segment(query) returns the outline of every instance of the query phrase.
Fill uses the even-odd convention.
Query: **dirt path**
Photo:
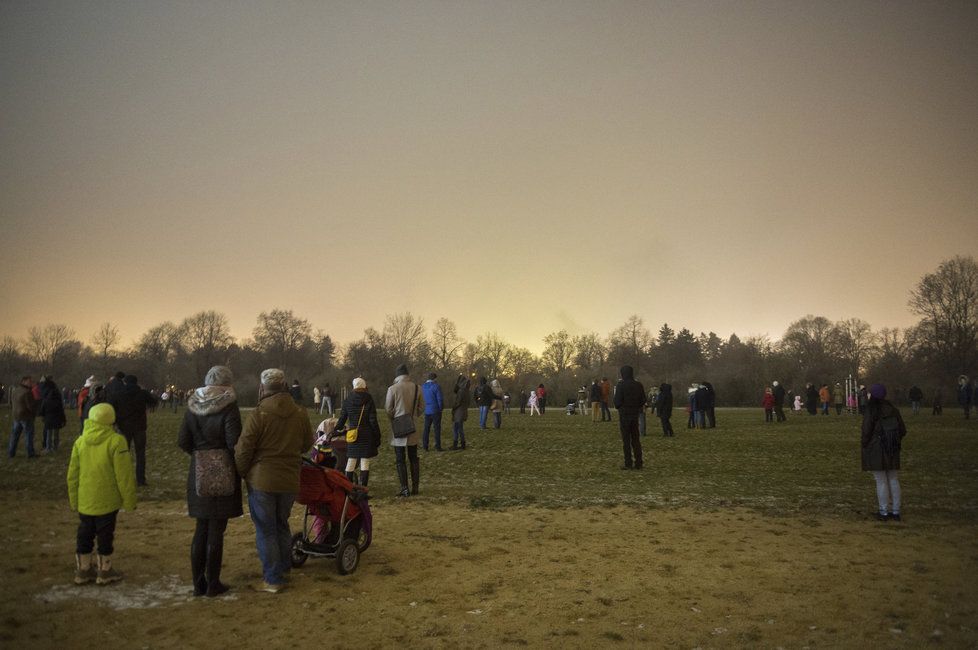
[[[950,648],[977,645],[978,557],[974,526],[952,527],[931,523],[882,524],[850,518],[771,518],[744,511],[707,512],[677,509],[518,509],[494,511],[429,500],[375,502],[375,541],[353,576],[338,576],[331,560],[313,559],[294,573],[288,590],[276,596],[248,589],[260,578],[251,522],[247,517],[230,522],[224,575],[235,589],[217,601],[190,597],[188,549],[192,528],[181,501],[144,503],[135,514],[121,513],[115,562],[127,579],[112,587],[72,586],[74,518],[61,503],[22,500],[3,504],[1,571],[4,577],[0,639],[5,646],[40,648],[93,646],[147,648],[235,646],[249,648],[283,647],[498,647],[508,645],[579,647],[609,646],[758,647],[917,647],[937,641]]]

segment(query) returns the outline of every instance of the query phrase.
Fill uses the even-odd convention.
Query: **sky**
[[[22,339],[30,326],[67,322],[85,342],[103,321],[115,323],[127,345],[152,326],[211,308],[227,314],[234,335],[247,339],[261,310],[290,309],[346,344],[393,313],[410,311],[430,324],[447,316],[468,341],[489,332],[539,353],[544,335],[557,330],[606,334],[637,313],[654,333],[664,321],[675,329],[779,338],[790,323],[808,314],[865,320],[875,327],[907,327],[918,320],[906,307],[909,290],[948,257],[978,254],[978,6],[972,2],[595,2],[557,1],[441,2],[51,2],[0,2],[0,261],[0,334]]]

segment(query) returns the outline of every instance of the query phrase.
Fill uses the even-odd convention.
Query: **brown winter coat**
[[[244,477],[250,489],[276,493],[297,493],[299,489],[299,478],[302,454],[311,447],[314,441],[313,432],[306,410],[295,403],[288,392],[282,391],[263,397],[249,418],[235,447],[235,461],[239,474]]]
[[[21,384],[17,386],[14,390],[12,398],[12,418],[16,421],[24,421],[31,420],[36,416],[37,404],[33,396],[32,389]]]

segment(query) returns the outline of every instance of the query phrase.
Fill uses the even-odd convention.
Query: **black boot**
[[[346,477],[350,482],[356,484],[357,480],[356,474],[355,471],[348,471],[344,473]]]
[[[194,592],[194,596],[203,596],[207,591],[207,580],[205,576],[205,570],[207,559],[207,552],[206,545],[197,543],[191,543],[191,559],[192,577]]]
[[[415,458],[410,459],[411,479],[412,488],[410,493],[416,496],[419,492],[420,466],[420,459]]]
[[[409,496],[410,493],[408,488],[407,469],[404,462],[397,462],[396,467],[401,489],[397,496],[404,497]]]
[[[369,475],[369,470],[361,470],[360,475],[360,483],[363,487],[367,487],[368,483]]]
[[[220,581],[223,555],[223,543],[207,545],[207,557],[206,564],[207,582],[206,597],[214,597],[220,595],[228,591],[229,587]]]

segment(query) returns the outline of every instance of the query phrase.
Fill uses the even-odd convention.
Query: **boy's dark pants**
[[[641,468],[643,463],[641,443],[639,438],[638,419],[638,413],[623,413],[619,411],[620,432],[622,437],[624,460],[624,465],[629,468],[633,466],[633,455],[634,457],[634,468]]]
[[[89,554],[94,550],[96,536],[98,541],[98,555],[108,556],[113,553],[113,546],[114,534],[118,512],[118,510],[104,515],[87,515],[79,513],[80,522],[77,533],[76,546],[76,553],[83,555]]]

